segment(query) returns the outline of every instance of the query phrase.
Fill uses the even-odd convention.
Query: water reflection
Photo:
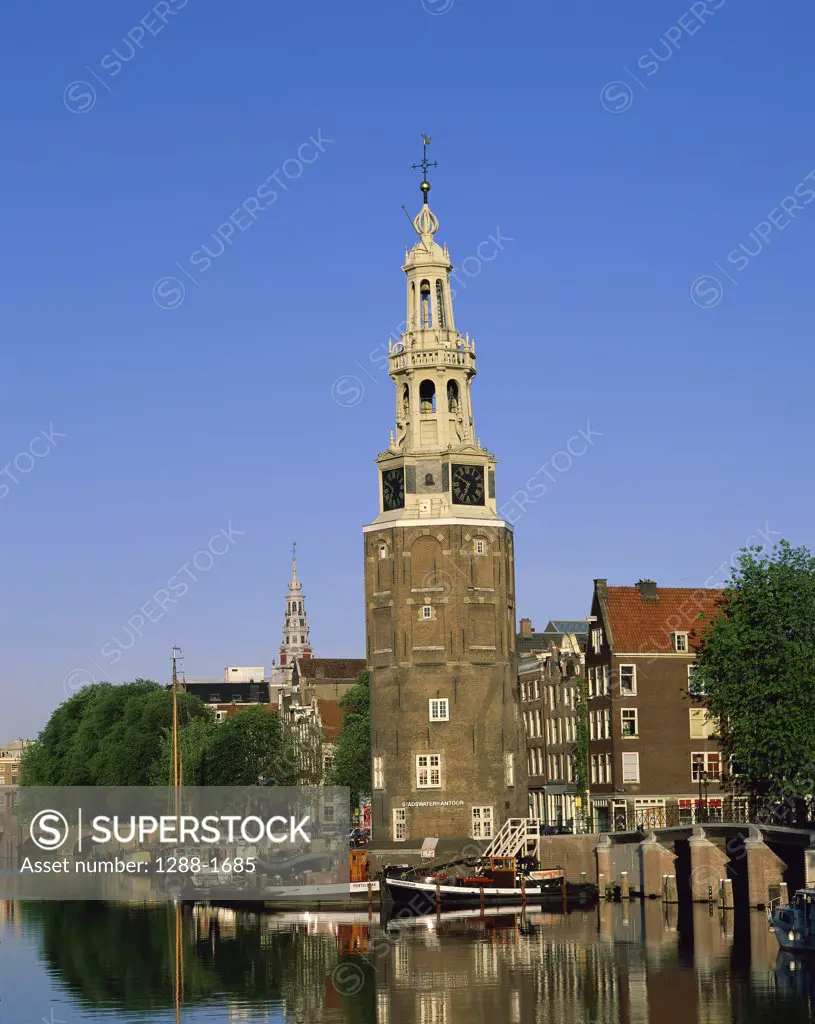
[[[594,911],[557,914],[508,912],[380,921],[362,914],[258,914],[211,908],[185,908],[177,921],[174,907],[67,903],[0,904],[0,1016],[17,1024],[49,1022],[46,1005],[59,1008],[54,1020],[80,1021],[285,1021],[294,1024],[369,1022],[379,1024],[521,1024],[542,1020],[556,1024],[606,1024],[768,1022],[783,1014],[785,1024],[811,1019],[815,993],[813,963],[780,953],[762,912],[736,917],[699,904],[686,910],[649,901],[626,904],[601,903]]]

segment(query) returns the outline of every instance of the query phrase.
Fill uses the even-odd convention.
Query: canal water
[[[684,912],[650,901],[628,905],[601,903],[596,909],[565,915],[535,912],[380,921],[363,913],[262,915],[225,909],[70,903],[0,903],[0,1023],[14,1024],[79,1024],[83,1022],[254,1022],[409,1024],[573,1024],[682,1024],[731,1022],[789,1024],[812,1020],[815,1003],[815,965],[779,952],[762,912],[733,917],[701,905]]]

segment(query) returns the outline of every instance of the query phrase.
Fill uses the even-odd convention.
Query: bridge
[[[717,900],[724,896],[724,906],[766,907],[774,896],[815,884],[815,830],[753,822],[730,822],[720,821],[652,828],[642,831],[548,836],[540,819],[508,819],[484,853],[494,856],[535,855],[544,867],[558,867],[564,870],[568,881],[594,880],[602,892],[609,888],[619,889],[623,896],[634,895],[676,902]]]

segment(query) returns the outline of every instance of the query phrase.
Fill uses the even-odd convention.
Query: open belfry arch
[[[389,344],[389,374],[395,385],[395,424],[387,449],[377,456],[379,516],[364,528],[367,650],[371,679],[373,823],[375,837],[416,841],[428,836],[492,839],[506,819],[528,814],[525,745],[515,671],[515,605],[513,533],[496,511],[495,455],[482,446],[474,427],[472,386],[476,373],[474,340],[456,330],[450,279],[452,267],[449,251],[435,240],[440,222],[428,205],[428,139],[425,135],[421,187],[424,203],[412,223],[418,239],[405,254],[407,328],[399,341]]]

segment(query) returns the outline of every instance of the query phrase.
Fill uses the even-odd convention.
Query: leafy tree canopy
[[[698,680],[705,692],[711,712],[718,720],[725,760],[731,759],[736,783],[750,792],[788,797],[811,794],[815,788],[815,675],[815,559],[805,547],[793,548],[784,540],[770,552],[756,547],[743,549],[726,587],[724,608],[705,631],[697,657]]]
[[[355,684],[341,699],[340,704],[345,712],[345,716],[341,732],[335,748],[330,768],[328,781],[330,785],[350,787],[352,805],[357,803],[361,795],[369,795],[371,791],[370,701],[370,674],[365,669],[357,677]]]

